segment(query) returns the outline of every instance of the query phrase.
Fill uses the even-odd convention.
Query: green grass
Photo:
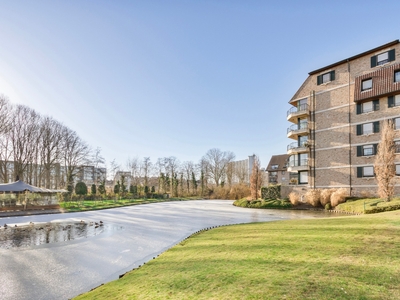
[[[400,210],[378,214],[320,219],[281,221],[222,227],[197,234],[166,252],[138,269],[126,274],[123,278],[104,285],[88,293],[81,295],[76,299],[400,299]]]
[[[241,200],[236,200],[233,204],[233,205],[241,207],[254,208],[263,208],[267,209],[272,208],[291,208],[292,204],[288,200],[278,199],[267,199],[255,200],[239,199]]]
[[[95,200],[72,201],[60,202],[60,207],[64,209],[64,211],[71,212],[75,212],[84,211],[105,209],[112,208],[127,206],[143,204],[163,202],[176,201],[181,201],[198,199],[199,198],[188,197],[186,198],[179,198],[157,199],[131,199],[109,200]]]
[[[336,210],[354,213],[367,213],[365,214],[396,210],[400,209],[400,197],[397,197],[392,199],[392,200],[388,202],[383,199],[377,198],[369,198],[357,200],[349,200],[346,202],[338,205],[335,209]]]

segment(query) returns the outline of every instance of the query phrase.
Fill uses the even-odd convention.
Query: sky
[[[286,131],[290,124],[286,119],[286,113],[290,108],[289,101],[312,71],[400,38],[399,12],[400,1],[339,0],[335,1],[263,1],[207,0],[199,1],[177,0],[147,1],[58,0],[12,1],[0,0],[0,93],[8,97],[11,103],[27,105],[43,115],[51,116],[76,132],[92,148],[99,147],[108,164],[114,159],[123,169],[128,159],[148,157],[155,163],[157,158],[175,156],[181,161],[198,162],[208,150],[214,148],[235,153],[237,161],[254,154],[258,155],[264,168],[272,155],[284,154],[291,140],[286,137]]]

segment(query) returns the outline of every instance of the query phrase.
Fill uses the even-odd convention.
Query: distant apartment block
[[[287,137],[293,141],[286,147],[289,158],[288,171],[296,172],[299,185],[310,188],[346,188],[351,195],[358,195],[363,192],[376,193],[377,187],[374,177],[374,158],[380,138],[380,132],[383,120],[393,119],[396,130],[400,130],[400,46],[399,39],[389,43],[310,72],[307,78],[289,102],[292,106],[287,113],[287,120],[293,124],[287,129]],[[397,150],[400,154],[400,132],[396,131],[396,138]],[[396,172],[400,175],[400,157],[396,157]],[[396,186],[396,193],[400,193],[400,186]]]
[[[231,184],[242,183],[249,184],[250,182],[250,178],[254,162],[254,159],[257,157],[254,155],[250,155],[247,159],[236,161],[231,162],[228,164],[226,173],[228,184],[231,183]]]

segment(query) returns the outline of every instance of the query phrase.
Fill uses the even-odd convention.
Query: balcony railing
[[[294,107],[293,107],[287,111],[287,116],[292,115],[290,114],[294,114],[306,112],[308,111],[308,104],[301,104],[301,105]]]
[[[277,176],[269,176],[269,182],[272,183],[277,183]]]
[[[308,166],[308,159],[301,159],[299,160],[295,160],[289,161],[289,167],[307,166]]]
[[[309,142],[307,141],[300,143],[298,142],[294,142],[288,145],[287,147],[287,151],[294,150],[301,148],[307,148],[309,146]]]
[[[292,132],[307,130],[308,128],[308,122],[303,122],[305,123],[295,124],[291,125],[287,130],[287,133]]]

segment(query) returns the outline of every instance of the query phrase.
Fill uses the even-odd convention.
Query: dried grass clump
[[[317,189],[311,189],[307,191],[305,195],[306,201],[308,203],[315,207],[320,206],[320,202],[321,190]]]
[[[295,206],[299,204],[299,201],[300,197],[298,193],[292,192],[288,195],[289,201],[290,199],[291,204]]]
[[[236,184],[231,187],[229,194],[229,199],[236,200],[242,199],[250,195],[250,189],[248,185],[242,184]]]
[[[212,192],[210,196],[211,199],[230,199],[229,196],[229,188],[225,187],[224,187],[218,186],[220,187],[215,187]]]
[[[320,198],[320,202],[323,207],[327,206],[325,205],[329,203],[331,203],[331,195],[337,190],[335,189],[323,189],[321,192]]]
[[[345,202],[345,198],[348,196],[348,192],[347,189],[343,188],[341,188],[331,194],[331,205],[332,207],[336,207],[338,204],[343,203]]]

